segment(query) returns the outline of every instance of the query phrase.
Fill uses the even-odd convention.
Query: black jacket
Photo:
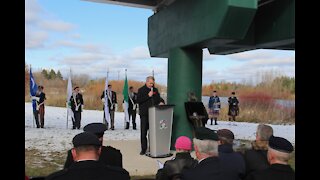
[[[246,167],[246,175],[250,174],[251,172],[259,170],[263,170],[269,167],[270,166],[267,157],[267,150],[259,150],[251,149],[246,151],[245,151],[243,156],[245,161]]]
[[[117,104],[117,97],[116,92],[112,91],[111,92],[112,96],[111,94],[111,97],[109,97],[108,92],[107,90],[106,92],[108,101],[109,113],[112,109],[113,112],[115,109],[115,104]],[[103,90],[101,97],[100,97],[101,99],[105,97],[104,91]],[[104,110],[104,105],[103,108]],[[110,100],[111,99],[111,102]]]
[[[228,100],[229,108],[234,107],[236,107],[237,108],[239,103],[239,99],[238,101],[237,97],[229,97]]]
[[[177,153],[175,159],[166,161],[163,168],[158,170],[157,174],[156,175],[156,180],[176,180],[181,179],[181,175],[183,171],[187,170],[196,166],[198,162],[194,159],[191,157],[190,153],[182,152],[184,153]]]
[[[219,158],[224,168],[223,170],[230,174],[231,175],[232,174],[239,180],[244,178],[245,174],[245,163],[244,159],[240,153],[234,151],[232,147],[232,145],[227,144],[223,144],[218,146],[219,156]]]
[[[132,101],[130,99],[130,91],[129,94],[129,110],[133,110],[133,109],[134,104],[137,104],[137,93],[133,93],[133,96],[131,97]]]
[[[36,94],[36,97],[39,97],[39,101],[36,101],[37,105],[38,105],[44,102],[45,99],[46,101],[46,98],[45,93],[41,92],[40,94]],[[40,106],[44,106],[44,104],[43,104]]]
[[[295,180],[295,173],[292,168],[288,165],[276,164],[271,164],[270,167],[264,170],[256,171],[251,173],[247,176],[245,180]]]
[[[145,85],[138,89],[137,100],[137,101],[139,105],[139,114],[142,116],[148,116],[148,111],[149,107],[153,107],[151,106],[157,105],[161,102],[165,103],[163,102],[165,101],[161,98],[157,88],[154,87],[153,90],[153,96],[149,97],[148,94],[148,93],[152,90]]]
[[[182,179],[185,180],[237,180],[237,177],[234,177],[233,174],[229,174],[225,171],[223,171],[224,169],[218,157],[210,157],[203,160],[194,168],[190,169],[186,171],[182,174]]]
[[[76,111],[76,102],[79,107],[78,110],[79,111],[81,112],[82,110],[82,106],[84,103],[83,99],[82,94],[78,93],[75,97],[74,99],[73,94],[70,98],[71,106],[72,111]]]
[[[121,151],[110,146],[102,146],[101,151],[100,158],[99,156],[99,161],[100,161],[107,165],[121,167],[121,168],[123,167],[122,162],[122,153],[120,152]],[[64,168],[68,168],[69,167],[74,163],[71,151],[70,149],[68,152],[67,158],[65,163]]]
[[[98,161],[90,160],[86,160],[88,161],[83,161],[77,162],[73,164],[68,168],[56,172],[51,174],[47,177],[46,176],[46,180],[104,180],[108,179],[117,180],[129,180],[130,178],[129,174],[125,169],[117,167],[111,166],[106,165]]]

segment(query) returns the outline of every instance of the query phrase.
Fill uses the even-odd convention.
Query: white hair
[[[279,161],[283,162],[288,163],[288,162],[290,158],[290,153],[281,152],[270,147],[268,149],[268,153],[273,154],[275,158]]]
[[[153,79],[151,80],[155,81],[155,78],[152,76],[148,76],[146,79],[147,82],[149,79]]]
[[[218,141],[208,140],[201,140],[194,138],[193,137],[193,142],[195,146],[197,146],[199,153],[204,154],[211,155],[209,156],[214,155],[218,155]]]

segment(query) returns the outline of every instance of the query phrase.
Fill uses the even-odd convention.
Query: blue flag
[[[31,67],[30,68],[30,96],[35,96],[38,89],[38,87],[36,83],[32,74]],[[36,111],[36,100],[32,100],[33,111]]]

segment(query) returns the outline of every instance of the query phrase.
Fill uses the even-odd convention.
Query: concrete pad
[[[109,145],[120,150],[123,156],[123,168],[127,170],[129,172],[130,176],[143,176],[154,175],[157,173],[158,167],[157,160],[158,160],[163,163],[167,160],[168,160],[172,159],[175,155],[175,151],[172,151],[173,155],[173,156],[165,158],[152,158],[145,155],[141,155],[139,154],[141,149],[140,146],[140,140],[104,140],[103,144],[106,146]],[[193,152],[191,156],[195,157]]]

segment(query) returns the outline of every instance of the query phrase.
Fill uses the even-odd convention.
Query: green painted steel
[[[169,55],[168,64],[168,87],[167,91],[168,97],[168,104],[174,104],[174,114],[172,132],[172,144],[171,148],[174,148],[174,145],[176,138],[182,135],[190,137],[192,140],[193,136],[192,125],[188,122],[185,109],[184,102],[188,101],[188,92],[194,92],[197,98],[201,101],[202,75],[202,55],[203,57],[202,49],[189,49],[175,48],[170,51]]]
[[[295,50],[295,0],[281,0],[279,1],[273,1],[270,3],[259,8],[257,12],[253,22],[250,27],[247,34],[244,39],[234,42],[228,43],[223,45],[215,43],[209,44],[208,47],[210,54],[217,54],[222,55],[241,52],[244,51],[256,49],[270,49]]]
[[[249,27],[253,20],[257,9],[257,0],[241,0],[241,2],[237,0],[177,0],[168,7],[149,17],[148,22],[148,44],[150,53],[152,57],[168,57],[170,49],[180,47],[187,47],[191,46],[201,48],[206,47],[206,42],[215,42],[223,44],[244,38],[247,32]]]

